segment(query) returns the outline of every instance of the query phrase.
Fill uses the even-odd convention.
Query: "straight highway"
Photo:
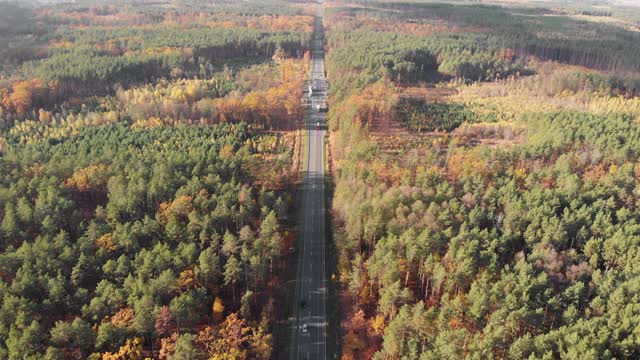
[[[326,314],[327,290],[327,280],[325,266],[326,241],[325,230],[325,158],[326,106],[328,86],[325,76],[324,61],[322,3],[318,1],[312,43],[312,64],[311,75],[305,90],[305,94],[309,109],[304,125],[307,132],[307,155],[302,192],[302,201],[301,228],[297,252],[297,265],[295,283],[294,307],[291,330],[291,341],[289,351],[289,360],[308,359],[327,359],[327,318]]]

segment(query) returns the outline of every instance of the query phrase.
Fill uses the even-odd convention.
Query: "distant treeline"
[[[615,25],[581,20],[564,15],[559,15],[544,9],[512,9],[495,6],[472,5],[468,6],[441,4],[388,3],[376,3],[376,8],[339,8],[335,10],[350,15],[365,15],[397,21],[414,21],[420,23],[435,23],[444,21],[453,25],[469,27],[473,30],[486,29],[491,31],[483,32],[488,36],[488,40],[496,47],[514,49],[519,56],[528,55],[575,65],[580,65],[600,70],[617,71],[640,71],[640,47],[626,46],[631,43],[640,43],[640,34]],[[595,12],[586,15],[607,16],[605,12]]]
[[[295,33],[266,33],[243,29],[191,29],[187,30],[171,29],[154,30],[110,29],[90,29],[80,34],[73,32],[63,33],[61,40],[77,43],[77,47],[53,50],[51,56],[41,61],[28,63],[24,66],[25,72],[46,81],[53,80],[58,82],[57,89],[64,97],[103,94],[113,91],[113,85],[118,84],[127,87],[139,83],[178,74],[185,76],[209,76],[215,64],[234,59],[271,57],[277,50],[288,56],[302,57],[308,46],[306,35]]]
[[[592,16],[611,17],[612,15],[613,14],[609,11],[588,10],[587,10],[582,10],[584,11],[580,11],[580,13],[581,15]]]

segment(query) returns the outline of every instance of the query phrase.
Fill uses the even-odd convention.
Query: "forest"
[[[631,359],[640,356],[635,329],[638,325],[636,256],[639,218],[638,205],[640,110],[637,94],[637,33],[630,29],[638,24],[607,10],[569,7],[543,7],[446,4],[430,2],[334,1],[327,4],[325,22],[328,38],[327,66],[330,85],[330,154],[334,186],[332,205],[333,236],[339,255],[338,274],[342,312],[342,359],[576,359]]]
[[[56,7],[33,10],[17,8],[11,3],[3,3],[10,24],[20,19],[29,27],[11,27],[3,35],[7,56],[3,56],[2,67],[7,75],[16,74],[23,78],[38,80],[37,86],[27,86],[33,94],[31,101],[47,109],[64,102],[86,97],[112,95],[116,86],[127,88],[165,78],[206,78],[230,63],[241,65],[269,60],[276,53],[283,57],[302,58],[307,50],[312,19],[300,8],[292,15],[257,14],[253,15],[238,14],[228,15],[237,21],[220,21],[221,13],[188,12],[183,8],[162,11],[140,5],[140,9],[119,8],[110,6],[67,9]],[[15,87],[3,86],[6,90],[0,99],[10,97],[16,92]],[[45,96],[37,96],[39,92],[45,92]]]
[[[275,356],[279,339],[274,337],[279,321],[286,317],[286,276],[296,235],[294,222],[295,184],[299,174],[302,134],[296,126],[303,112],[300,100],[309,65],[308,43],[313,19],[305,5],[273,0],[240,8],[233,3],[214,8],[201,1],[169,2],[167,6],[141,3],[34,5],[0,2],[1,44],[0,113],[0,359],[269,359]]]

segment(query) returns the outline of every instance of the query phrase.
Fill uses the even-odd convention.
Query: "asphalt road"
[[[308,134],[307,155],[302,194],[301,232],[297,252],[297,266],[295,284],[294,312],[291,329],[291,342],[289,350],[289,360],[305,359],[327,359],[327,318],[326,314],[327,290],[327,282],[325,264],[326,243],[325,228],[325,160],[324,156],[326,124],[326,113],[320,110],[326,103],[328,86],[324,72],[324,59],[322,21],[322,5],[318,3],[314,37],[312,41],[312,73],[305,92],[309,106],[308,115],[305,124]]]

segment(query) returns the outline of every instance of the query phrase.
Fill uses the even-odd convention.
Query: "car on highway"
[[[303,324],[302,327],[302,334],[304,335],[308,335],[308,329],[307,324]]]
[[[320,130],[320,123],[318,120],[316,123],[316,130]]]

